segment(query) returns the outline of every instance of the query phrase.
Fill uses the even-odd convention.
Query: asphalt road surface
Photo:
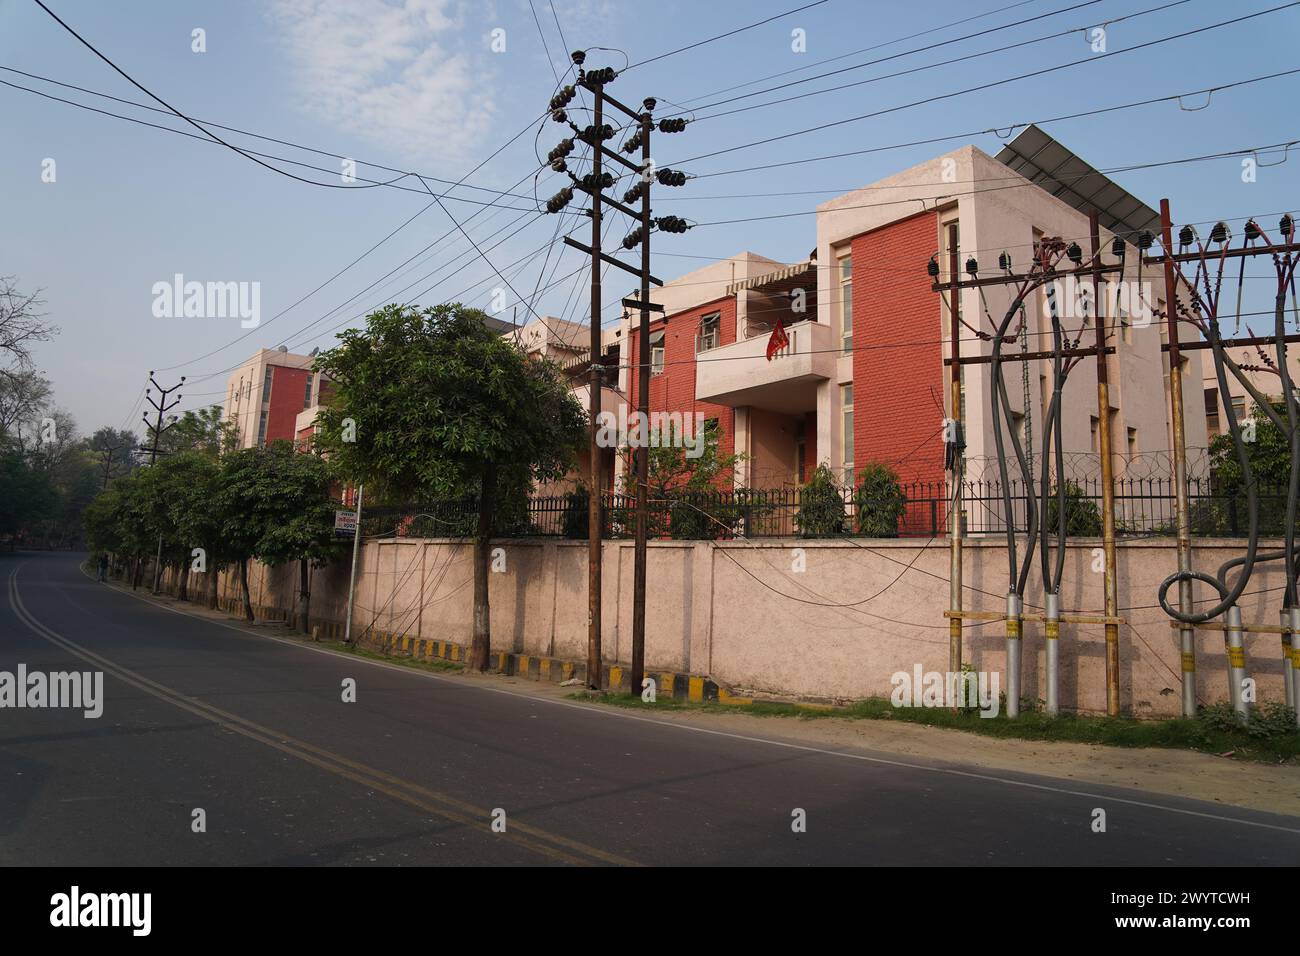
[[[0,709],[0,865],[105,865],[883,864],[1120,866],[1127,865],[1294,865],[1300,861],[1300,819],[1126,790],[858,752],[824,750],[771,738],[722,732],[610,707],[540,697],[496,679],[445,677],[332,654],[165,609],[95,582],[80,571],[81,555],[17,554],[0,557],[0,671],[103,671],[104,712],[97,720],[68,709]],[[1106,833],[1092,832],[1093,810],[1106,810]],[[344,679],[356,680],[356,702],[342,701]],[[795,809],[806,814],[806,833],[792,830]],[[203,810],[206,832],[194,832],[195,810]]]

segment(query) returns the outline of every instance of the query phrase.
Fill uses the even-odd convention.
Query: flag
[[[778,318],[768,343],[766,350],[766,358],[770,362],[776,354],[789,345],[789,338],[785,331],[779,318]]]

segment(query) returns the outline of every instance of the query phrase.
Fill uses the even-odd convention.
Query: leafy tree
[[[799,509],[794,519],[795,525],[802,537],[819,537],[843,534],[845,530],[846,515],[843,494],[829,467],[822,463],[813,473],[801,489]]]
[[[238,429],[234,422],[224,419],[222,406],[214,405],[194,410],[188,410],[163,433],[158,445],[163,453],[174,454],[186,451],[197,451],[215,457],[234,450],[238,443]]]
[[[302,626],[306,629],[309,609],[306,583],[308,563],[320,565],[335,553],[333,533],[335,501],[331,493],[332,478],[329,464],[316,455],[296,453],[291,442],[279,440],[268,446],[243,449],[225,456],[214,486],[218,536],[223,543],[220,555],[238,563],[244,614],[249,621],[254,620],[248,582],[248,561],[256,558],[271,566],[294,560],[302,562],[303,585],[300,596]]]
[[[899,523],[905,512],[907,498],[902,489],[897,473],[887,465],[879,462],[869,462],[859,474],[857,487],[854,494],[857,530],[861,533],[873,537],[897,537]]]
[[[707,419],[704,424],[699,455],[689,458],[681,441],[667,441],[649,450],[647,494],[649,500],[647,537],[658,538],[667,535],[680,540],[716,539],[734,531],[747,510],[735,500],[724,501],[721,492],[730,489],[736,465],[748,459],[743,453],[724,453],[721,447],[721,427],[716,419]],[[633,450],[624,447],[623,494],[629,497],[636,495],[637,480]],[[631,507],[615,509],[611,524],[629,534],[635,529],[635,512]]]
[[[488,329],[484,313],[455,303],[423,309],[391,305],[368,315],[365,330],[345,330],[338,346],[317,357],[316,368],[335,382],[335,400],[321,415],[322,442],[348,479],[366,484],[367,492],[414,502],[475,496],[479,506],[475,530],[474,617],[470,667],[486,670],[490,646],[488,579],[489,544],[501,502],[537,481],[560,479],[568,470],[584,438],[585,417],[558,368],[549,362],[529,360],[514,343]]]
[[[86,443],[87,450],[94,456],[100,470],[101,488],[106,488],[111,481],[138,466],[140,440],[135,432],[128,430],[121,430],[110,427],[103,427],[96,431]]]

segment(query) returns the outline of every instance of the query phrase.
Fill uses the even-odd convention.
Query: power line
[[[782,84],[693,107],[692,112],[705,110],[730,103],[899,59],[908,56],[1011,29],[1039,20],[1053,17],[1102,2],[1102,0],[1085,0],[1080,3],[1021,20],[897,53]],[[972,53],[950,60],[927,64],[904,71],[801,94],[791,97],[718,113],[695,117],[696,122],[716,117],[791,101],[809,96],[836,91],[969,60],[1077,33],[1086,28],[1073,27],[1049,35],[1020,41],[1007,46]],[[1186,3],[1191,0],[1174,0],[1161,6],[1137,12],[1108,22],[1114,23]]]
[[[1205,26],[1141,43],[1122,50],[1099,54],[1037,70],[961,89],[927,97],[907,103],[845,118],[735,146],[728,147],[677,161],[676,165],[747,149],[884,115],[951,98],[985,90],[1081,65],[1094,63],[1243,22],[1300,5],[1300,0]]]
[[[376,183],[359,186],[319,182],[301,177],[265,162],[248,152],[226,141],[173,107],[133,78],[56,14],[41,0],[34,0],[46,13],[90,51],[132,85],[176,116],[197,129],[211,139],[266,169],[305,184],[334,189],[369,189],[382,184]],[[404,173],[396,179],[405,178],[408,174]]]
[[[708,38],[631,64],[625,67],[622,72],[650,63],[723,39],[727,38],[771,22],[820,5],[829,0],[814,0],[814,2],[795,8]]]
[[[768,75],[743,83],[712,91],[686,100],[687,104],[742,88],[802,71],[895,44],[917,38],[1033,3],[1036,0],[1018,0],[1020,1],[990,11],[947,23],[912,34],[835,56],[814,61],[803,66]]]

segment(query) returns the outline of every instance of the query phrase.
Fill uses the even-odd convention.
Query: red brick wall
[[[944,382],[942,358],[940,297],[931,290],[924,264],[935,251],[937,240],[937,216],[926,212],[852,239],[853,287],[854,466],[859,471],[870,461],[884,461],[896,470],[903,481],[940,481],[944,478],[942,434]],[[869,347],[889,342],[923,344],[885,348]]]
[[[701,316],[720,311],[720,345],[736,342],[736,313],[734,296],[729,296],[668,317],[666,324],[662,318],[651,323],[651,333],[665,329],[665,371],[650,378],[649,404],[651,411],[681,412],[685,418],[688,414],[693,428],[695,412],[702,413],[706,419],[717,418],[720,426],[720,452],[726,456],[734,452],[734,411],[730,407],[697,401],[695,397],[696,377],[695,341]],[[639,316],[633,322],[626,353],[630,356],[629,369],[629,411],[636,410],[638,399],[638,379],[640,358],[637,350]]]
[[[296,417],[304,408],[304,399],[307,377],[311,374],[309,370],[280,366],[272,366],[272,383],[266,435],[267,444],[278,439],[294,440],[296,436],[295,429]]]

